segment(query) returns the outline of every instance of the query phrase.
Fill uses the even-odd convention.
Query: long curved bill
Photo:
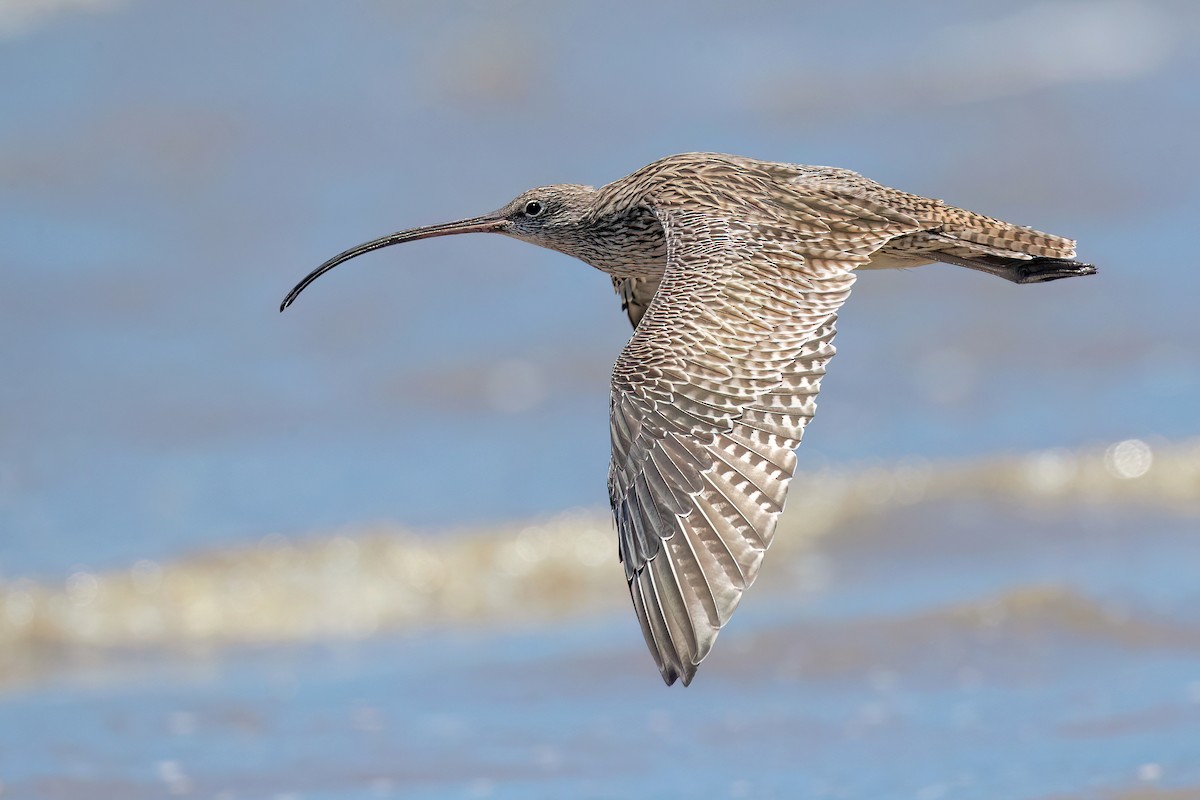
[[[473,232],[498,232],[508,220],[494,213],[483,216],[435,225],[420,227],[398,232],[364,243],[343,252],[325,262],[307,275],[290,291],[279,307],[281,312],[292,305],[301,292],[318,278],[340,264],[368,252],[393,245],[434,237]]]

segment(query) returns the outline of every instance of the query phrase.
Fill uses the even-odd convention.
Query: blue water
[[[586,615],[534,628],[508,622],[363,640],[192,651],[91,653],[66,649],[43,679],[6,692],[0,706],[0,771],[7,797],[155,796],[353,798],[389,797],[606,798],[710,797],[959,798],[1098,796],[1164,787],[1190,798],[1200,785],[1200,643],[1193,573],[1156,567],[1141,552],[1169,553],[1191,565],[1200,555],[1195,519],[1127,512],[1113,514],[1033,513],[989,502],[972,509],[990,524],[949,537],[929,523],[960,516],[965,506],[920,505],[899,519],[867,520],[818,545],[796,562],[775,558],[690,689],[664,689],[628,615]],[[814,557],[830,572],[826,587],[802,592],[786,584],[787,574]],[[1037,548],[1038,542],[1057,535],[1062,553]]]

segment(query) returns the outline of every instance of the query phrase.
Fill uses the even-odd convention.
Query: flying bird
[[[796,462],[795,450],[816,407],[815,400],[834,347],[835,320],[860,270],[908,267],[943,261],[1025,284],[1096,273],[1094,266],[1074,260],[1075,242],[890,188],[845,169],[769,162],[715,153],[689,153],[665,157],[600,188],[565,184],[529,189],[495,212],[463,220],[397,232],[350,249],[325,262],[302,280],[282,301],[282,312],[317,278],[345,261],[383,247],[432,237],[474,232],[499,233],[573,256],[610,275],[634,332],[613,366],[610,398],[611,460],[607,487],[618,537],[618,551],[642,634],[665,682],[688,684],[754,579],[775,531]]]

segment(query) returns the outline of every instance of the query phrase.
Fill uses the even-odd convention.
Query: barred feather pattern
[[[729,215],[728,198],[711,198],[708,203],[664,192],[653,198],[667,237],[667,264],[662,281],[614,368],[611,399],[612,460],[608,485],[619,539],[619,552],[643,635],[665,681],[689,683],[757,573],[772,537],[796,463],[794,450],[815,410],[815,399],[833,349],[836,314],[854,282],[853,270],[890,238],[913,229],[912,221],[879,211],[868,202],[844,200],[819,193],[787,193],[785,210],[745,207]]]
[[[938,261],[966,266],[984,265],[1007,261],[1033,261],[1037,259],[1074,259],[1077,245],[1074,240],[1001,220],[951,205],[939,199],[920,196],[885,186],[852,171],[838,168],[791,165],[799,173],[792,181],[809,186],[820,185],[846,196],[884,205],[909,216],[918,223],[920,229],[887,242],[866,267],[877,268],[918,265]]]

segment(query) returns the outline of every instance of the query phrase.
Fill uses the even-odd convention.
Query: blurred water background
[[[1191,2],[841,3],[286,3],[0,0],[0,798],[683,797],[1000,798],[1200,798],[1200,362],[1195,222],[1199,218],[1200,8]],[[689,690],[662,688],[628,607],[605,505],[608,369],[630,332],[606,277],[562,256],[493,236],[437,240],[366,257],[324,279],[282,318],[275,307],[294,282],[329,255],[390,230],[487,212],[529,185],[608,182],[659,156],[690,149],[853,168],[879,181],[1076,239],[1100,276],[1025,288],[945,265],[863,275],[841,316],[838,346],[783,526],[754,590]]]

